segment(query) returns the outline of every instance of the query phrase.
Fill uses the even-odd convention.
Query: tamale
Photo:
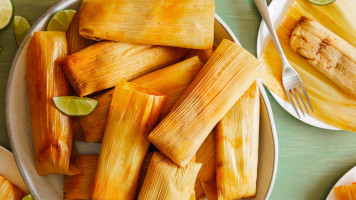
[[[64,178],[64,200],[74,200],[81,199],[79,200],[85,199],[89,199],[89,196],[94,180],[95,173],[97,169],[98,159],[98,155],[78,155],[76,158],[74,163],[76,167],[80,170],[80,174],[79,174],[72,176],[65,175]]]
[[[346,93],[356,98],[356,48],[351,45],[341,38],[314,20],[306,17],[302,16],[292,34],[290,41],[290,47],[300,55],[306,59],[307,59],[310,64],[327,77],[338,86]]]
[[[214,131],[212,131],[205,140],[199,149],[196,154],[196,162],[201,163],[202,163],[202,166],[197,176],[195,184],[195,196],[197,200],[202,200],[205,196],[201,183],[201,178],[209,166],[208,167],[209,163],[213,165],[213,170],[215,171],[215,157],[216,153],[215,140],[215,135]],[[211,160],[214,160],[214,162],[211,162]]]
[[[68,47],[68,53],[69,55],[77,52],[93,44],[94,44],[95,41],[87,39],[79,35],[79,11],[77,11],[74,15],[66,32],[66,35]]]
[[[171,112],[155,128],[148,137],[151,142],[163,153],[175,162],[181,166],[187,165],[190,160],[199,148],[214,127],[218,122],[237,101],[252,84],[263,71],[263,65],[251,54],[235,43],[228,40],[223,40],[212,56],[188,88],[173,107]]]
[[[0,174],[0,199],[5,200],[21,200],[24,195],[25,197],[25,193],[17,186],[13,184]]]
[[[216,168],[215,163],[216,165],[216,161],[215,159],[211,159],[207,164],[207,166],[202,175],[200,180],[201,186],[208,200],[216,200],[218,199],[216,183]]]
[[[260,119],[259,115],[260,107],[258,86],[256,81],[244,94],[239,100],[220,121],[215,128],[216,136],[216,167],[218,195],[218,199],[237,199],[256,196],[257,167],[258,163],[259,132],[259,123]]]
[[[82,141],[86,140],[84,138],[84,133],[79,123],[79,119],[78,118],[74,118],[73,123],[73,139],[76,141]]]
[[[106,126],[107,120],[109,115],[110,107],[114,91],[114,89],[111,89],[101,94],[94,96],[93,95],[93,99],[97,100],[98,102],[97,108],[93,110],[93,112],[86,116],[80,117],[78,119],[81,127],[84,133],[84,137],[86,142],[100,142],[102,141]]]
[[[150,162],[152,158],[154,152],[148,152],[145,157],[144,159],[141,167],[140,178],[136,193],[135,198],[133,199],[137,199],[139,194],[139,192],[141,189],[145,178],[147,173]]]
[[[202,68],[199,60],[197,57],[193,57],[184,61],[148,74],[134,80],[132,82],[151,89],[160,93],[167,95],[167,99],[158,120],[163,119],[168,114],[175,103],[184,92]],[[86,142],[101,142],[105,129],[107,118],[108,117],[113,91],[112,89],[102,94],[92,97],[99,102],[97,108],[89,115],[79,118],[81,126],[84,131]]]
[[[355,200],[356,198],[356,181],[354,184],[336,187],[334,189],[335,194],[338,200]]]
[[[161,68],[175,63],[185,56],[187,50],[179,48],[158,46],[132,44],[107,41],[97,43],[67,57],[64,62],[63,67],[65,74],[73,87],[79,96],[85,96],[115,86],[121,78],[125,78],[129,81]]]
[[[71,94],[71,88],[61,68],[61,60],[67,55],[67,49],[66,36],[64,32],[45,32],[41,31],[34,33],[29,48],[27,59],[27,73],[28,93],[30,110],[32,134],[34,146],[35,161],[36,169],[39,175],[58,174],[62,174],[73,175],[80,172],[70,162],[70,158],[72,145],[73,129],[73,122],[72,118],[64,114],[55,107],[52,98],[58,96],[67,96]]]
[[[88,38],[109,40],[132,43],[143,44],[162,45],[198,49],[207,49],[212,47],[214,34],[214,21],[215,7],[214,0],[187,0],[183,1],[171,0],[161,0],[157,1],[145,0],[134,0],[130,1],[122,0],[113,0],[108,3],[98,0],[83,0],[80,9],[80,23],[79,30],[80,34]]]
[[[124,81],[120,81],[120,83],[115,87],[109,115],[100,153],[98,167],[95,177],[90,199],[133,199],[138,185],[141,166],[150,144],[146,137],[155,124],[165,102],[166,96],[162,95],[158,93],[144,88],[133,83],[128,83]]]
[[[195,56],[199,56],[198,57],[204,65],[207,62],[212,55],[213,53],[213,48],[209,49],[193,49],[189,50],[189,51],[186,56],[185,58],[187,59]]]
[[[326,6],[320,6],[314,5],[306,0],[294,0],[277,30],[277,34],[285,54],[293,68],[298,72],[302,79],[313,107],[314,112],[308,112],[311,116],[323,122],[344,130],[356,131],[356,102],[355,98],[347,94],[336,85],[328,78],[312,66],[306,59],[301,56],[290,47],[290,38],[301,17],[304,16],[316,21],[343,39],[355,48],[356,46],[356,11],[356,1],[344,0],[338,0],[331,4]],[[261,77],[261,81],[274,93],[283,99],[288,102],[282,83],[282,64],[277,51],[272,41],[265,46],[267,47],[262,46],[260,60],[265,63],[266,69]]]
[[[168,158],[159,152],[155,152],[152,158],[141,190],[139,195],[138,200],[157,200],[155,199],[164,200],[178,199],[181,200],[188,200],[191,198],[195,180],[201,165],[200,163],[191,162],[184,168],[177,165]]]

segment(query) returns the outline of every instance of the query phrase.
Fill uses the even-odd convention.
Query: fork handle
[[[283,50],[281,46],[273,24],[270,18],[270,16],[268,10],[266,0],[254,0],[254,2],[260,13],[271,35],[274,43],[281,58],[283,65],[288,62]]]

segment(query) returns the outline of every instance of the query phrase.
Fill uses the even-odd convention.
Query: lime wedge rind
[[[5,28],[10,24],[13,14],[13,5],[11,0],[0,0],[0,30],[1,30]]]
[[[26,35],[30,29],[31,26],[30,25],[27,19],[21,16],[19,16],[15,15],[13,24],[14,26],[14,30],[16,39],[18,46],[19,46]]]
[[[317,5],[321,5],[321,6],[330,4],[336,1],[337,0],[307,0],[313,4]]]
[[[98,101],[94,99],[88,98],[83,98],[75,96],[62,96],[60,97],[54,97],[53,100],[55,105],[59,110],[67,115],[72,116],[83,116],[88,115],[97,107]]]
[[[30,194],[29,194],[25,196],[21,199],[24,200],[34,200],[33,196]]]

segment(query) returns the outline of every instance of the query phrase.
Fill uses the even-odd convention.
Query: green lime
[[[16,16],[15,15],[13,24],[14,26],[14,30],[16,38],[17,44],[20,45],[23,39],[26,35],[27,33],[30,29],[30,25],[26,18],[20,16]]]
[[[47,26],[47,31],[61,31],[65,32],[67,29],[71,21],[74,14],[75,14],[76,10],[68,9],[64,10],[62,10],[54,14],[50,20]]]
[[[4,28],[10,23],[12,16],[13,12],[13,8],[11,0],[0,0],[0,30]]]
[[[98,103],[98,101],[94,99],[88,98],[83,98],[75,96],[63,96],[59,97],[54,97],[53,99],[54,103],[59,110],[66,114],[70,116],[84,116],[90,114],[96,107]]]
[[[21,199],[24,200],[34,200],[33,196],[30,194],[29,194],[25,196]]]
[[[337,0],[307,0],[310,2],[317,5],[327,5],[332,3]]]

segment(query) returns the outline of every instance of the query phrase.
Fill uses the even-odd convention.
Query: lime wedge
[[[26,18],[20,16],[16,16],[15,15],[13,24],[14,26],[14,30],[16,38],[17,44],[20,45],[23,39],[26,35],[30,28],[30,25]]]
[[[25,196],[21,199],[24,200],[34,200],[33,196],[30,194],[29,194]]]
[[[98,103],[98,101],[94,99],[88,98],[83,98],[75,96],[63,96],[59,97],[54,97],[53,99],[54,103],[59,110],[66,114],[70,116],[84,116],[90,114],[96,107]]]
[[[4,28],[10,23],[12,16],[13,12],[13,8],[11,0],[0,0],[0,30]]]
[[[317,5],[327,5],[332,3],[337,0],[307,0],[310,2]]]
[[[72,19],[72,18],[76,11],[75,10],[67,9],[66,10],[62,10],[54,14],[50,20],[47,26],[47,31],[61,31],[65,32],[67,29]]]

